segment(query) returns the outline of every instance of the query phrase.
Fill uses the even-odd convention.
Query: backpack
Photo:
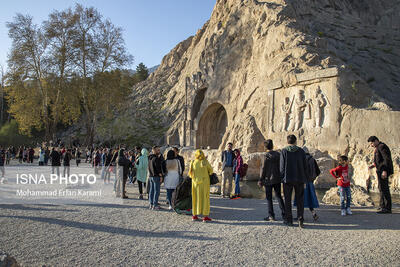
[[[310,155],[307,159],[309,181],[312,182],[314,182],[317,177],[321,174],[321,172],[317,163],[315,159]]]
[[[249,164],[244,163],[240,169],[239,168],[239,173],[240,177],[245,177],[247,175],[248,165]]]

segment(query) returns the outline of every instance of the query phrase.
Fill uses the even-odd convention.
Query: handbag
[[[216,174],[214,173],[213,172],[210,176],[210,185],[214,185],[218,183],[219,181],[219,180]]]

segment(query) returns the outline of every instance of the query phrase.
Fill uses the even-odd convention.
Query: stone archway
[[[199,90],[198,91],[194,99],[191,112],[191,120],[193,121],[196,119],[199,112],[202,104],[205,97],[205,94],[207,90],[207,88],[203,88]]]
[[[209,147],[212,149],[216,149],[220,146],[228,124],[228,120],[227,113],[225,109],[222,105],[218,103],[214,103],[209,106],[204,112],[199,121],[196,134],[196,148],[205,148]]]

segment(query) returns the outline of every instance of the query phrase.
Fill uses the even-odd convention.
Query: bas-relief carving
[[[296,131],[305,128],[320,128],[324,127],[327,110],[330,104],[326,94],[322,91],[320,86],[315,87],[300,89],[298,87],[293,90],[292,88],[283,91],[290,91],[289,96],[284,97],[284,101],[281,105],[280,116],[281,124],[280,131]]]

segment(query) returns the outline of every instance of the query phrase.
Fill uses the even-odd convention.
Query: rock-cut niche
[[[192,109],[191,116],[191,120],[194,121],[197,117],[201,107],[201,105],[205,97],[205,94],[207,90],[207,88],[199,89],[194,99]]]
[[[228,125],[228,120],[227,113],[225,109],[222,105],[218,103],[214,103],[209,106],[204,112],[199,122],[197,130],[196,139],[196,148],[205,148],[209,147],[212,149],[218,149],[221,143],[227,127]]]

